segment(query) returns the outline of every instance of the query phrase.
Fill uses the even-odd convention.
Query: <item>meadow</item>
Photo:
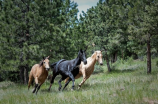
[[[152,59],[152,72],[151,74],[147,74],[146,67],[146,60],[140,61],[142,60],[133,60],[132,58],[128,58],[130,59],[124,61],[120,60],[115,63],[111,66],[112,70],[112,72],[108,73],[107,68],[105,63],[101,66],[96,65],[94,73],[91,76],[79,90],[77,85],[81,82],[82,78],[75,80],[75,90],[73,91],[71,90],[72,82],[70,82],[66,89],[63,91],[58,91],[58,81],[60,77],[59,75],[55,80],[55,82],[52,86],[51,91],[47,90],[49,86],[49,81],[47,80],[41,87],[37,95],[32,93],[33,88],[32,86],[28,92],[28,90],[27,85],[22,85],[18,84],[8,81],[0,82],[0,104],[158,104],[158,68],[157,61],[158,63],[158,58]],[[62,84],[64,87],[64,82]]]

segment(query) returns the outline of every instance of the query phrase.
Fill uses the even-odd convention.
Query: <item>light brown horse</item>
[[[48,70],[50,69],[49,62],[49,58],[48,60],[49,56],[45,58],[43,58],[43,59],[39,64],[35,64],[32,68],[29,75],[28,88],[29,90],[30,86],[31,82],[32,84],[33,79],[35,79],[35,86],[33,92],[34,94],[36,91],[36,95],[37,93],[40,88],[40,87],[45,81],[48,75]],[[37,92],[36,90],[37,88]]]
[[[87,63],[85,66],[82,61],[79,67],[79,73],[76,77],[75,75],[75,79],[77,79],[81,77],[83,74],[83,79],[81,83],[79,85],[79,89],[85,81],[90,77],[94,70],[95,63],[98,61],[99,64],[102,65],[103,65],[102,58],[102,51],[95,51],[92,55],[91,57],[87,58]],[[64,81],[67,82],[69,78],[69,77]]]

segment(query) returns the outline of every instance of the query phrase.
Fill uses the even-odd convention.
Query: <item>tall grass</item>
[[[129,58],[125,61],[121,60],[116,62],[112,66],[113,71],[111,73],[107,73],[107,69],[105,65],[101,67],[97,65],[94,73],[85,83],[79,90],[76,86],[81,82],[82,78],[75,80],[75,90],[71,92],[71,88],[72,82],[70,83],[64,91],[58,91],[58,78],[56,78],[55,82],[52,86],[52,88],[50,92],[47,91],[49,84],[47,80],[41,87],[37,95],[31,93],[33,88],[28,91],[27,86],[28,85],[21,85],[10,82],[1,82],[0,85],[0,104],[51,104],[49,103],[58,104],[112,104],[153,104],[157,104],[158,102],[158,68],[156,65],[157,59],[152,60],[152,73],[148,75],[146,73],[146,62],[144,61],[137,60],[133,60]],[[64,86],[64,83],[61,84]]]

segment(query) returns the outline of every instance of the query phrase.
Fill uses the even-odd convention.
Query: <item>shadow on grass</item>
[[[59,92],[59,90],[55,88],[56,89],[51,89],[49,92],[48,89],[42,89],[41,92],[44,93],[55,93],[66,92],[75,91],[79,91],[78,86],[77,84],[74,89],[73,91],[69,86],[68,88],[66,87],[63,91],[63,86],[62,88]]]

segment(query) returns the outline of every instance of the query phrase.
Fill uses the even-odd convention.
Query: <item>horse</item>
[[[35,85],[34,89],[32,93],[35,93],[35,91],[37,95],[37,93],[40,88],[40,87],[45,81],[48,75],[48,72],[50,68],[49,63],[49,56],[45,58],[43,56],[43,60],[38,64],[33,65],[33,66],[30,72],[29,76],[28,87],[28,91],[30,87],[30,85],[33,81],[34,78],[35,80]]]
[[[77,79],[81,77],[83,74],[83,79],[79,85],[79,89],[82,85],[82,83],[83,85],[85,81],[90,77],[94,70],[95,63],[98,61],[99,64],[102,65],[103,65],[102,58],[102,51],[95,51],[92,55],[91,57],[87,58],[87,63],[85,66],[82,61],[80,65],[77,69],[79,69],[79,73],[75,76],[75,79]],[[65,83],[67,83],[69,79],[68,77],[65,81]]]
[[[75,80],[74,76],[76,76],[79,72],[79,70],[75,68],[78,67],[80,64],[82,60],[84,64],[87,64],[86,56],[85,51],[82,51],[82,48],[78,53],[78,54],[77,58],[71,60],[67,60],[63,59],[59,60],[59,61],[52,64],[51,63],[51,68],[53,68],[53,75],[51,81],[50,86],[48,90],[50,90],[52,85],[54,82],[55,77],[60,74],[62,76],[60,80],[58,82],[59,86],[58,90],[60,91],[62,87],[61,82],[67,78],[68,76],[69,78],[68,82],[64,85],[63,91],[65,88],[69,83],[70,81],[74,82],[72,84],[72,88],[74,91],[74,84]]]

